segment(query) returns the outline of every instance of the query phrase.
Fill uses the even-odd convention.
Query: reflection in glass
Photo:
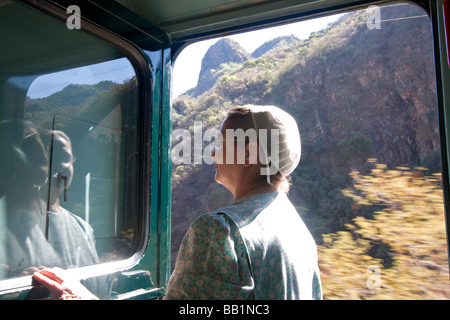
[[[137,220],[129,215],[137,209],[136,191],[131,186],[137,177],[137,156],[135,152],[137,145],[137,80],[128,76],[135,73],[128,60],[123,58],[86,67],[93,73],[92,79],[101,81],[91,84],[66,84],[67,80],[56,73],[44,77],[44,84],[51,78],[54,83],[61,82],[65,88],[44,98],[26,98],[23,118],[1,121],[1,137],[10,137],[1,141],[1,168],[0,223],[2,232],[0,250],[0,278],[10,278],[30,274],[40,268],[56,266],[70,268],[127,258],[132,255]],[[36,96],[36,91],[29,90],[28,96]],[[21,83],[17,77],[8,83]],[[37,76],[35,83],[40,82],[41,78]],[[121,79],[122,83],[111,81]],[[77,74],[74,70],[66,73]],[[104,80],[109,77],[113,80]]]
[[[12,158],[11,169],[2,173],[11,175],[3,177],[8,183],[3,184],[8,187],[1,191],[7,202],[6,220],[7,230],[6,248],[7,255],[2,264],[10,277],[30,274],[43,267],[50,267],[55,266],[67,268],[88,265],[98,262],[92,228],[84,221],[64,208],[60,205],[59,196],[70,184],[73,174],[72,162],[73,158],[70,139],[61,130],[43,134],[52,137],[53,149],[62,156],[54,159],[53,164],[61,171],[60,176],[65,175],[67,182],[62,184],[59,176],[49,180],[47,174],[49,170],[49,155],[43,141],[42,136],[30,122],[17,122],[7,121],[2,123],[2,130],[11,131],[23,127],[22,139],[10,146]],[[51,201],[47,204],[48,193]],[[2,163],[6,163],[3,158]]]

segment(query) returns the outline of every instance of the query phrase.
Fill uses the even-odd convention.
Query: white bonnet
[[[300,160],[301,154],[301,145],[300,136],[297,124],[294,118],[289,114],[283,110],[275,106],[246,105],[245,107],[249,108],[251,112],[254,127],[259,135],[261,129],[267,129],[267,139],[268,143],[260,143],[260,150],[266,158],[266,163],[270,162],[270,167],[265,174],[271,175],[278,172],[284,177],[290,174],[297,166]],[[278,157],[272,154],[272,149],[278,150]],[[271,135],[275,140],[270,139]],[[268,162],[266,157],[269,157]]]

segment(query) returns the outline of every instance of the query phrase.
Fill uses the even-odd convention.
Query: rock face
[[[268,41],[259,47],[252,53],[252,57],[254,58],[258,58],[263,55],[267,53],[269,51],[277,47],[285,47],[290,46],[300,41],[298,38],[293,35],[289,35],[291,36],[284,36],[278,37],[269,41]]]
[[[271,99],[282,105],[296,113],[301,112],[303,116],[298,120],[303,129],[303,143],[312,147],[321,141],[330,147],[356,136],[368,141],[367,156],[372,156],[383,162],[393,166],[403,164],[418,164],[428,161],[439,148],[432,42],[428,20],[411,19],[404,22],[383,23],[380,30],[372,30],[363,25],[352,30],[346,26],[345,22],[326,34],[316,43],[317,51],[306,60],[304,64],[296,64],[289,72],[284,74],[285,84],[273,89]],[[401,8],[390,8],[382,11],[383,19],[394,19],[402,14]],[[326,156],[338,163],[341,155],[331,153]],[[409,15],[416,16],[420,13],[415,13],[413,8]]]
[[[259,57],[271,50],[278,47],[287,47],[301,40],[292,35],[290,36],[286,36],[278,37],[265,43],[259,47],[251,54],[246,51],[241,45],[232,39],[226,38],[220,40],[210,47],[203,58],[197,86],[189,93],[193,96],[196,97],[211,89],[218,78],[217,72],[221,65],[225,63],[242,63],[250,59]]]
[[[218,41],[208,49],[202,61],[201,71],[200,71],[198,83],[192,96],[198,96],[211,88],[217,79],[215,72],[220,66],[222,64],[232,62],[241,63],[251,58],[251,55],[242,48],[237,42],[227,38]]]

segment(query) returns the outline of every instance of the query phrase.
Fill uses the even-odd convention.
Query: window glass
[[[447,248],[441,173],[440,147],[432,39],[429,16],[419,6],[403,3],[395,3],[383,6],[374,6],[328,18],[329,25],[318,25],[320,19],[292,24],[288,26],[212,40],[192,45],[180,54],[174,68],[175,84],[188,82],[182,77],[200,74],[191,87],[175,88],[176,97],[173,101],[173,127],[176,133],[173,140],[172,267],[182,238],[190,224],[200,214],[214,210],[232,202],[231,193],[214,181],[215,167],[206,162],[204,151],[213,139],[205,134],[207,129],[218,128],[230,108],[247,104],[276,105],[290,113],[298,123],[302,144],[302,154],[299,166],[291,175],[291,186],[288,195],[316,240],[325,299],[441,299],[450,297]],[[182,72],[197,63],[198,71]],[[192,60],[198,51],[198,62]]]
[[[0,71],[0,164],[1,169],[0,194],[0,280],[31,274],[37,268],[58,266],[66,269],[129,258],[135,251],[139,231],[138,178],[139,151],[138,100],[138,83],[133,66],[120,50],[80,30],[69,30],[65,23],[54,19],[19,2],[7,1],[0,9],[1,30],[12,30],[7,46],[3,43],[0,51],[9,61],[2,59]]]

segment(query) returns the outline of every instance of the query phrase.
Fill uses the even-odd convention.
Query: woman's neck
[[[276,192],[280,192],[279,183],[275,182],[269,184],[264,175],[263,179],[253,180],[248,183],[244,183],[239,186],[233,193],[234,200],[237,201],[247,196],[257,194]]]

